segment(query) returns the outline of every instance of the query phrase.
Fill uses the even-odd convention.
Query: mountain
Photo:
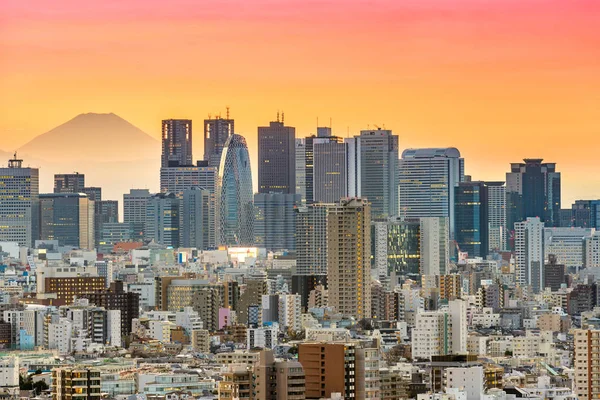
[[[94,161],[127,161],[160,157],[160,149],[159,142],[127,121],[112,113],[106,114],[88,113],[81,114],[59,126],[35,138],[20,148],[18,152],[35,159],[56,161],[57,158],[64,159]]]
[[[79,115],[63,124],[37,137],[18,149],[18,157],[24,160],[24,166],[38,167],[40,171],[40,193],[53,192],[53,174],[78,172],[85,174],[85,186],[102,187],[102,198],[122,201],[122,196],[132,188],[148,188],[152,192],[159,191],[160,147],[159,142],[127,121],[112,113],[106,114],[89,113]],[[0,151],[0,165],[5,165],[8,159]],[[12,153],[7,153],[8,157],[12,157]]]

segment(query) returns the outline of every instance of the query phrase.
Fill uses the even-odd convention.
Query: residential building
[[[94,400],[101,398],[101,374],[100,370],[94,368],[78,367],[61,367],[52,370],[52,400],[70,400],[78,394],[77,399]]]
[[[530,285],[535,293],[539,293],[543,286],[543,271],[544,259],[543,232],[544,224],[538,217],[533,218],[528,218],[524,221],[515,223],[515,243],[516,265],[516,282],[522,285]]]
[[[574,359],[573,363],[574,371],[574,390],[579,399],[588,400],[600,397],[600,381],[598,378],[600,374],[597,370],[597,366],[600,365],[600,350],[597,344],[600,342],[600,330],[577,329],[574,333]]]
[[[450,242],[449,225],[449,219],[442,217],[424,217],[420,219],[420,273],[423,275],[442,275],[446,274],[449,262],[449,246]]]

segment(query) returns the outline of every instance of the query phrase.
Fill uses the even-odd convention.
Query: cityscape
[[[62,0],[53,6],[36,0],[0,5],[0,51],[15,58],[0,62],[0,86],[8,94],[12,85],[22,84],[0,113],[0,308],[0,399],[106,400],[517,400],[588,400],[600,398],[600,188],[597,152],[600,145],[596,114],[600,64],[587,58],[599,39],[600,8],[591,3],[561,5],[551,0],[543,11],[528,0],[484,5],[469,0],[448,4],[349,0],[345,9],[334,0],[277,2],[225,0],[222,4],[173,0],[172,10],[161,2],[129,0],[101,3]],[[353,57],[382,45],[382,38],[408,51],[367,69],[361,60],[349,61],[346,70],[320,52],[325,42],[338,57]],[[411,91],[407,70],[439,87],[454,82],[451,60],[471,60],[460,68],[464,88],[447,97]],[[576,105],[559,106],[558,92],[542,97],[579,74],[590,77]],[[500,86],[512,70],[509,101],[492,89],[484,60],[493,62]],[[445,68],[395,70],[396,57],[408,64],[428,55]],[[241,57],[240,92],[232,91],[226,75],[233,71],[225,50]],[[502,127],[520,126],[505,135],[486,125],[484,115],[496,106]],[[126,88],[106,94],[97,71],[114,74]],[[49,102],[47,90],[70,73],[74,80]],[[41,135],[31,135],[30,128],[54,123],[75,109],[76,113]],[[449,123],[432,98],[436,97],[465,128]],[[116,106],[108,112],[85,111],[100,99]],[[344,90],[365,87],[374,97],[344,96]],[[557,86],[523,83],[539,73]],[[504,63],[518,55],[525,65],[517,71]],[[310,96],[294,98],[292,85],[305,86]],[[36,109],[47,106],[48,113],[21,114],[17,107]],[[468,95],[488,87],[487,103]],[[206,89],[192,105],[188,98],[198,85]],[[151,50],[157,66],[135,58]],[[560,66],[547,57],[550,48],[566,61]],[[557,133],[570,117],[576,132]],[[522,43],[512,40],[507,24],[522,34]],[[415,99],[413,106],[401,98],[399,86]],[[137,115],[143,129],[119,115]],[[326,93],[341,82],[333,102]],[[173,83],[174,77],[188,79],[183,86]],[[37,61],[46,72],[30,70]],[[145,81],[134,95],[129,87]],[[146,112],[135,111],[157,100]],[[424,135],[435,125],[441,132]],[[229,97],[236,106],[221,105]],[[193,65],[199,76],[187,75]]]

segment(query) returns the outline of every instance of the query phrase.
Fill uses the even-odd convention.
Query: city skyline
[[[424,3],[379,1],[369,5],[351,0],[339,8],[339,1],[279,3],[263,0],[251,4],[178,1],[167,9],[163,2],[121,1],[93,5],[64,0],[45,7],[37,7],[36,2],[7,2],[0,6],[0,50],[6,56],[0,66],[0,89],[12,95],[1,99],[0,137],[2,150],[11,152],[34,137],[82,112],[115,112],[157,139],[162,118],[188,118],[198,122],[220,112],[224,116],[227,105],[237,122],[236,131],[246,136],[253,161],[256,153],[256,128],[272,120],[278,109],[286,112],[286,122],[296,128],[299,137],[315,132],[318,117],[321,125],[328,125],[331,116],[334,134],[345,137],[378,124],[400,134],[400,148],[457,147],[469,162],[468,172],[482,180],[502,180],[507,164],[528,157],[539,157],[562,166],[565,202],[584,197],[599,197],[599,178],[580,172],[594,168],[594,144],[598,139],[597,99],[600,65],[594,51],[598,46],[599,7],[595,2],[526,2],[506,1],[483,5],[473,1]],[[211,51],[220,62],[199,63],[195,61]],[[171,48],[169,60],[158,55]],[[196,160],[203,153],[201,144],[196,150]]]

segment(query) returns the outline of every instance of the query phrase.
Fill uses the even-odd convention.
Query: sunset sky
[[[275,118],[277,110],[284,110],[286,123],[296,126],[299,137],[315,132],[318,117],[326,125],[332,117],[334,134],[345,136],[378,124],[399,133],[401,148],[457,146],[466,159],[466,171],[476,179],[503,180],[510,163],[526,157],[540,157],[557,163],[563,175],[563,208],[576,198],[600,198],[600,1],[594,0],[239,0],[0,0],[0,150],[12,151],[36,136],[83,112],[114,112],[157,138],[162,118],[191,118],[197,122],[230,106],[238,132],[247,137],[255,160],[257,128]],[[200,123],[195,133],[195,158],[203,157]]]

